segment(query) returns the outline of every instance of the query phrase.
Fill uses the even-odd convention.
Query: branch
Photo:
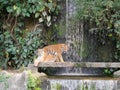
[[[38,28],[37,27],[41,25],[42,24],[36,24],[33,31],[34,31]]]
[[[6,25],[8,29],[13,40],[18,44],[19,44],[16,38],[15,37],[13,31],[14,33],[14,28],[16,27],[17,23],[17,14],[14,18],[14,16],[11,16],[11,14],[8,14],[8,16],[6,20]]]

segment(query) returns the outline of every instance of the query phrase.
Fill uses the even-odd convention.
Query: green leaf
[[[51,18],[51,16],[47,16],[47,21],[50,22]]]
[[[51,24],[51,22],[47,22],[47,23],[48,28]]]
[[[43,22],[43,18],[39,18],[39,21],[40,23]]]
[[[41,6],[39,10],[41,12],[45,10],[45,6]]]
[[[13,11],[12,7],[7,7],[7,12],[12,13]]]
[[[20,7],[19,6],[16,10],[16,14],[19,15],[20,15],[21,11]]]
[[[14,4],[13,9],[16,10],[17,8],[16,4],[15,6]]]
[[[42,11],[42,15],[45,17],[47,14],[45,10],[43,13]]]
[[[48,1],[52,3],[52,0],[48,0]]]
[[[25,50],[23,51],[27,53],[28,50],[27,49],[23,49]]]
[[[30,17],[30,14],[28,13],[27,12],[26,16]]]
[[[46,3],[46,6],[50,9],[54,8],[53,7],[53,3]]]
[[[35,18],[38,18],[40,15],[40,13],[35,13]]]

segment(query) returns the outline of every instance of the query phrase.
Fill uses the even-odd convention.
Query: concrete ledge
[[[60,62],[43,62],[39,64],[38,67],[79,67],[80,68],[84,67],[88,67],[91,68],[89,67],[94,68],[120,68],[120,62],[62,62],[64,63]]]

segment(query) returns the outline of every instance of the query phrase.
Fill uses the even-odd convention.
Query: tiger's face
[[[61,50],[63,53],[67,52],[69,48],[68,47],[66,44],[61,44]]]

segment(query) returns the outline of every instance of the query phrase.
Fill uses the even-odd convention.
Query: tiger
[[[56,44],[52,45],[49,45],[42,48],[43,49],[38,49],[37,51],[37,55],[38,55],[37,59],[34,60],[34,66],[38,66],[40,62],[64,62],[62,55],[63,52],[67,52],[68,50],[68,46],[65,44]]]

